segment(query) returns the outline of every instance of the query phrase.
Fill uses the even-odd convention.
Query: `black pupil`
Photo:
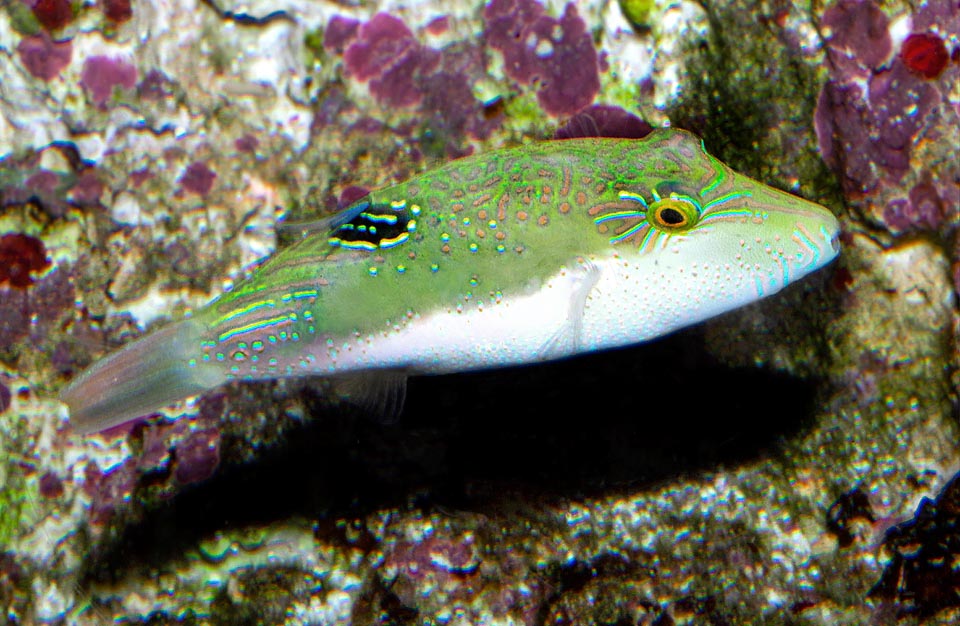
[[[681,212],[672,208],[664,208],[659,213],[659,218],[664,224],[671,225],[678,225],[683,223],[686,220]]]

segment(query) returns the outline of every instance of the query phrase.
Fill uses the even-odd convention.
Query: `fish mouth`
[[[818,206],[818,216],[821,220],[820,231],[822,238],[827,245],[830,258],[836,257],[841,252],[840,235],[841,231],[839,222],[835,216],[826,209]]]
[[[789,212],[794,212],[796,216],[796,229],[808,235],[810,239],[807,243],[816,247],[822,257],[821,264],[825,264],[837,256],[840,252],[841,246],[840,239],[841,229],[839,220],[829,209],[816,203],[791,195],[791,206],[783,207]]]

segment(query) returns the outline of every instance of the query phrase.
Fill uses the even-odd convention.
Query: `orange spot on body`
[[[492,198],[491,194],[486,194],[476,199],[473,203],[473,207],[478,207],[488,202]]]

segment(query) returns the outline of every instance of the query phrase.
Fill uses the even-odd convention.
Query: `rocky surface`
[[[840,0],[823,6],[771,1],[679,3],[541,3],[534,0],[400,3],[262,3],[11,0],[0,7],[0,605],[9,624],[547,624],[951,624],[960,619],[958,512],[960,273],[960,7],[945,0],[909,4]],[[287,239],[277,234],[277,219],[314,219],[363,192],[458,156],[537,138],[595,133],[634,136],[668,121],[704,135],[708,149],[736,169],[829,206],[844,224],[840,262],[772,299],[654,344],[534,368],[412,381],[401,421],[385,425],[326,402],[309,381],[231,386],[144,422],[82,439],[72,433],[56,392],[85,366],[131,338],[216,296]]]

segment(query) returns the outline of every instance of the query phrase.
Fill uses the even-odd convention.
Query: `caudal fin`
[[[151,413],[185,398],[208,390],[223,382],[223,375],[208,366],[188,366],[190,356],[199,354],[200,331],[196,322],[189,319],[168,326],[135,341],[102,359],[82,373],[61,392],[60,399],[69,406],[71,423],[75,431],[82,434],[97,432]]]

